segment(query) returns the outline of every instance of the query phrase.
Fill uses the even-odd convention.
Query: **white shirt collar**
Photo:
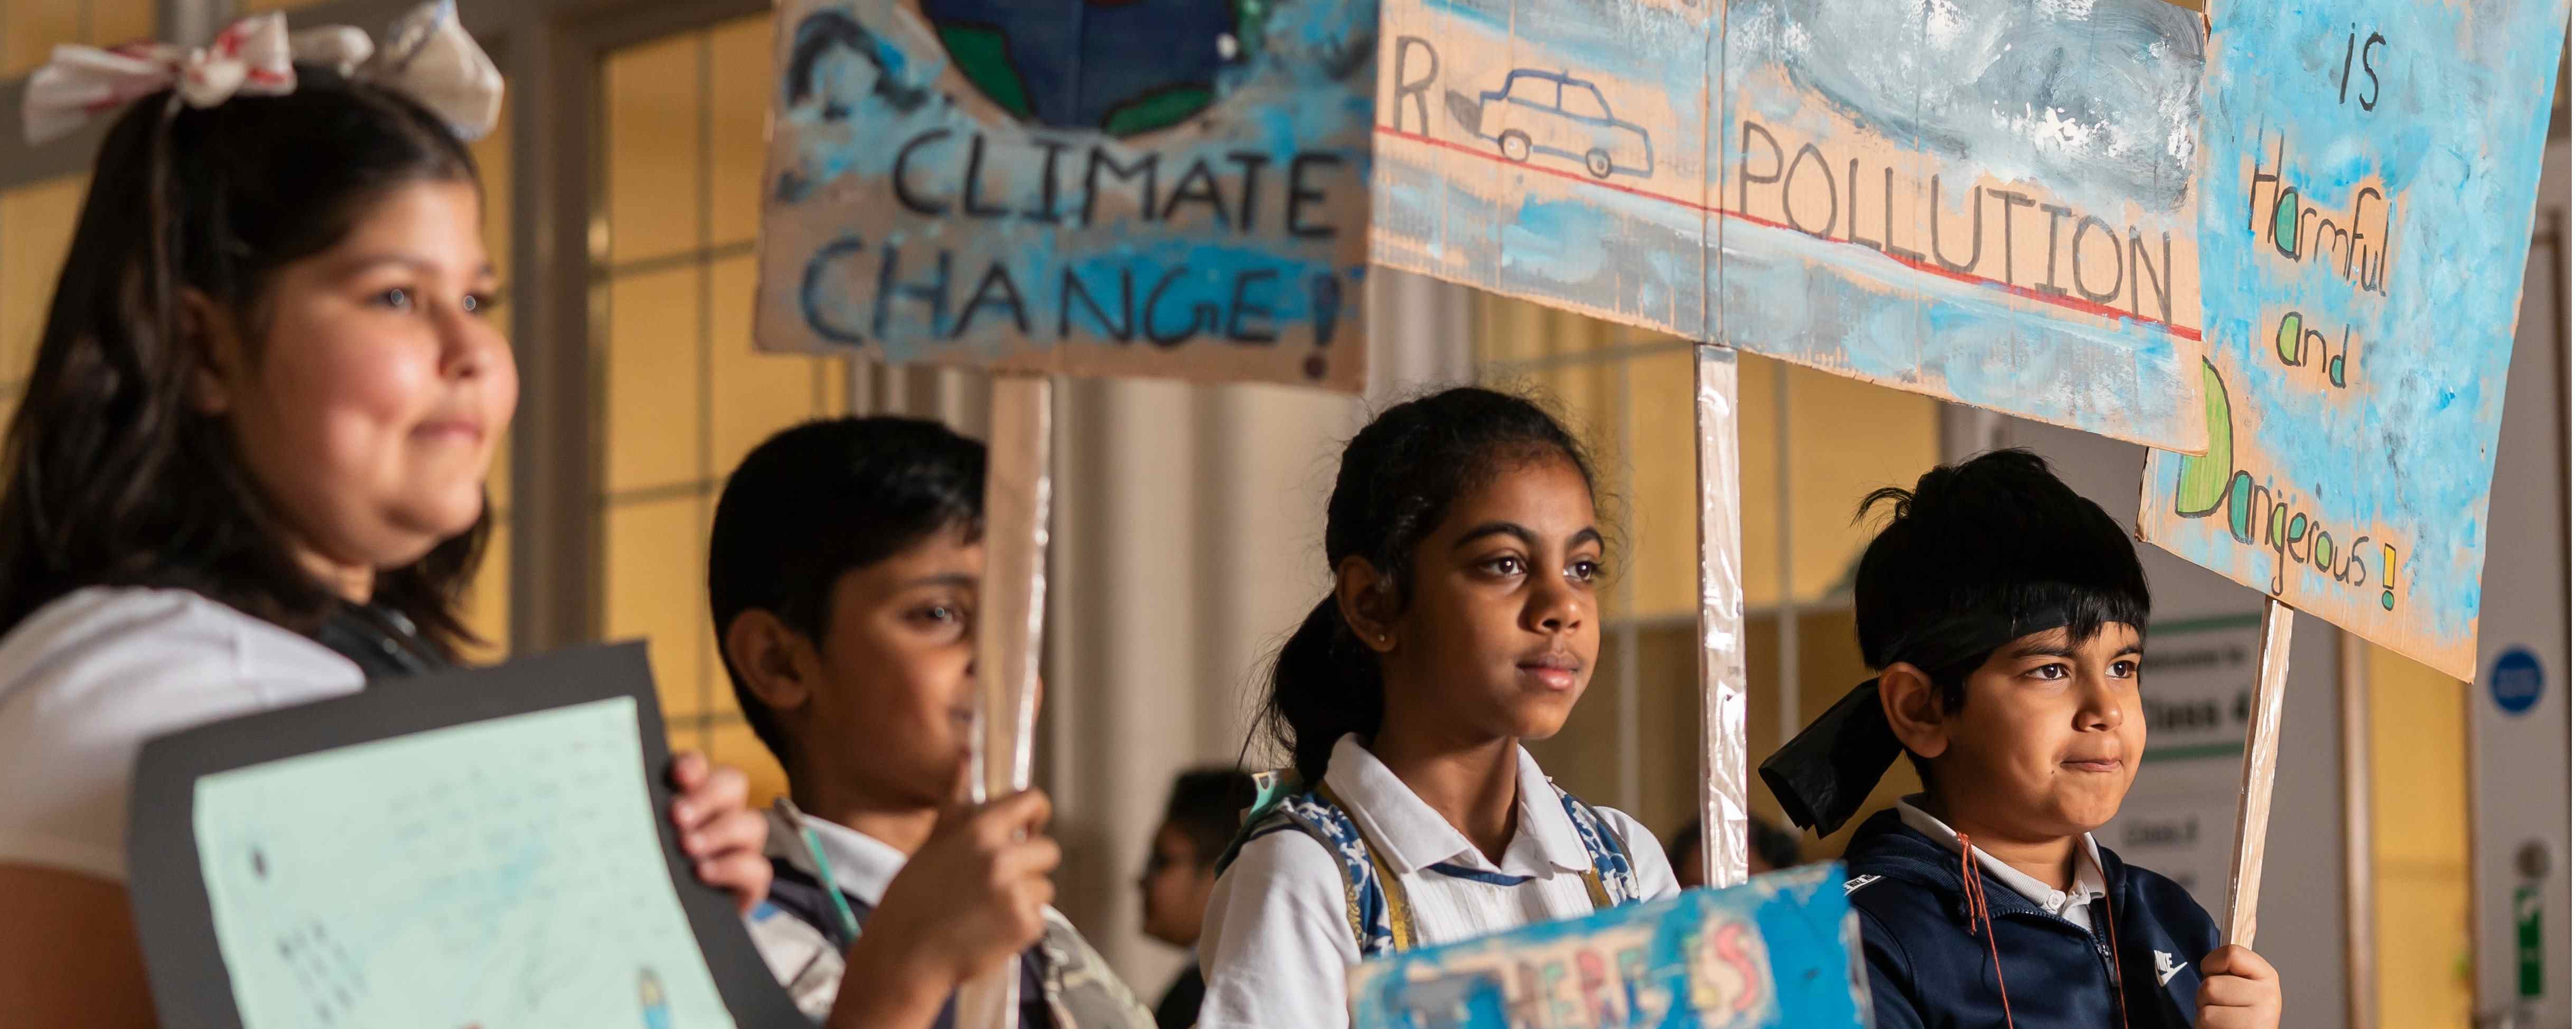
[[[1580,873],[1592,867],[1589,856],[1576,834],[1551,782],[1524,748],[1515,747],[1518,766],[1517,828],[1499,866],[1428,805],[1351,734],[1336,742],[1324,782],[1351,808],[1348,812],[1393,871],[1402,876],[1444,862],[1510,875],[1539,876],[1559,871]]]
[[[2068,918],[2070,908],[2084,907],[2107,895],[2098,848],[2091,833],[2081,836],[2081,850],[2086,860],[2077,862],[2071,890],[2059,891],[2018,870],[1980,849],[1975,856],[1984,871],[2051,914]],[[1955,852],[1960,849],[1959,836],[1946,823],[1917,806],[1919,794],[1899,799],[1897,809],[1903,823]]]
[[[889,884],[909,858],[891,845],[842,825],[800,811],[798,820],[817,837],[836,886],[842,891],[871,905],[880,904]]]

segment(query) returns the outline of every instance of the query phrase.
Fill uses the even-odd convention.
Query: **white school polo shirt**
[[[1499,863],[1490,860],[1350,735],[1337,742],[1324,779],[1408,894],[1418,946],[1457,941],[1539,922],[1588,915],[1595,909],[1582,875],[1593,866],[1555,790],[1527,750],[1519,750],[1518,814],[1513,837]],[[1349,1026],[1345,975],[1360,958],[1345,907],[1343,865],[1303,831],[1272,832],[1248,843],[1213,889],[1198,949],[1207,987],[1198,1029],[1330,1029]],[[1678,893],[1677,881],[1655,836],[1627,814],[1604,808],[1601,820],[1627,851],[1641,897],[1652,900]]]
[[[182,590],[92,587],[67,594],[40,609],[0,639],[0,784],[0,864],[21,864],[80,873],[121,884],[126,880],[128,806],[136,753],[151,738],[223,719],[352,693],[363,687],[364,675],[354,663],[314,641],[196,593]]]
[[[829,865],[836,887],[872,906],[881,904],[887,888],[910,858],[902,851],[873,837],[835,822],[799,812],[798,817],[803,827],[813,832]]]

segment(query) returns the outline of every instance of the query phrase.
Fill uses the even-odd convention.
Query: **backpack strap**
[[[1370,883],[1379,895],[1379,921],[1385,927],[1389,951],[1399,952],[1410,949],[1415,943],[1414,921],[1407,892],[1400,879],[1384,862],[1377,849],[1369,845],[1356,823],[1347,814],[1347,807],[1327,785],[1319,784],[1314,795],[1349,825],[1350,835],[1365,856]],[[1363,957],[1370,956],[1363,947]]]
[[[1362,959],[1411,948],[1415,940],[1412,912],[1399,880],[1379,857],[1337,796],[1324,787],[1284,794],[1257,808],[1235,845],[1220,863],[1229,866],[1243,843],[1280,831],[1300,831],[1317,842],[1337,863],[1342,873],[1345,898],[1345,914]]]
[[[1585,876],[1586,886],[1597,911],[1641,902],[1631,861],[1623,844],[1595,808],[1560,787],[1556,787],[1561,803],[1592,864]]]
[[[1213,872],[1221,877],[1245,845],[1255,836],[1279,826],[1276,816],[1279,807],[1287,797],[1303,791],[1293,768],[1273,771],[1253,772],[1251,777],[1256,789],[1255,802],[1238,816],[1238,828],[1214,863]]]
[[[1242,832],[1220,860],[1220,875],[1246,842],[1272,832],[1294,829],[1305,833],[1336,859],[1343,873],[1347,916],[1362,959],[1411,949],[1417,939],[1409,900],[1399,877],[1384,862],[1337,795],[1320,783],[1315,789],[1267,798],[1255,807]],[[1594,808],[1559,787],[1557,794],[1593,867],[1584,873],[1585,887],[1597,911],[1640,903],[1641,899],[1626,847]]]

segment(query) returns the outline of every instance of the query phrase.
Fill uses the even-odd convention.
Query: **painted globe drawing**
[[[1058,129],[1093,129],[1121,138],[1167,128],[1197,116],[1215,101],[1219,72],[1258,51],[1261,28],[1274,0],[921,0],[920,11],[935,30],[959,72],[989,100],[1024,123]]]

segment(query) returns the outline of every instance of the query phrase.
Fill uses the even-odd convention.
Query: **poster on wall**
[[[1356,391],[1366,376],[1361,316],[1369,214],[1367,183],[1378,11],[1375,0],[1144,0],[1122,3],[1019,4],[1001,0],[784,0],[777,13],[777,91],[766,175],[755,335],[763,349],[854,354],[889,363],[936,362],[1023,372],[1282,382]]]
[[[2202,348],[2194,199],[2202,41],[2198,16],[2162,0],[2105,0],[2081,5],[1972,0],[1929,7],[1897,0],[1749,0],[1723,5],[1671,0],[1388,0],[1378,77],[1375,260],[1564,309],[1780,358],[1863,380],[2188,453],[2205,445],[2197,395]]]
[[[2176,881],[2210,912],[2226,911],[2232,840],[2260,641],[2259,613],[2152,625],[2146,635],[2148,685],[2141,697],[2147,732],[2139,772],[2118,816],[2093,834],[2131,866],[2150,868]]]
[[[2210,356],[2203,371],[2208,450],[2200,457],[2150,453],[2139,520],[2141,538],[2463,681],[2474,678],[2489,493],[2542,154],[2568,11],[2565,0],[2501,0],[2473,5],[2359,0],[2329,6],[2218,4],[2204,102],[2201,268]]]

